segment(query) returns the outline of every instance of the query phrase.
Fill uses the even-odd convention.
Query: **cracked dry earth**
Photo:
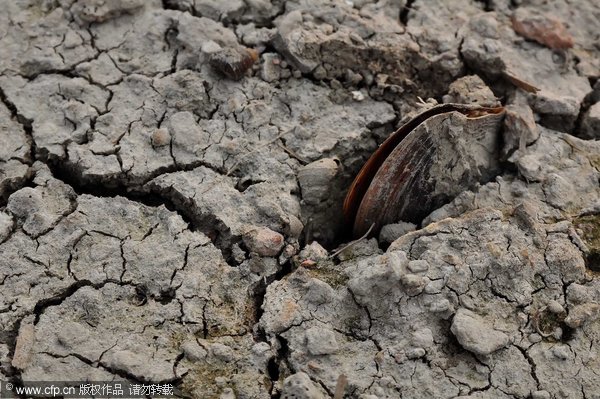
[[[357,398],[600,398],[600,142],[600,7],[596,0],[558,1],[325,0],[145,0],[0,0],[0,378],[7,381],[66,380],[172,382],[184,398],[332,398],[340,381],[336,397]],[[418,98],[507,106],[501,150],[489,155],[501,160],[502,170],[494,180],[463,193],[427,217],[420,226],[402,223],[385,226],[378,238],[364,239],[333,258],[328,253],[345,240],[340,207],[349,183],[367,157],[388,134],[425,106]],[[243,56],[251,47],[259,58],[237,81],[224,76],[214,57],[224,50]]]

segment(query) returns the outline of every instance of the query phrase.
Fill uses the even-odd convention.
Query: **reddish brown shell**
[[[374,224],[373,232],[377,232],[385,224],[400,220],[418,222],[431,211],[445,202],[452,196],[482,180],[489,179],[497,165],[497,160],[485,160],[485,154],[479,154],[475,160],[471,160],[466,152],[471,145],[468,141],[486,140],[486,146],[496,148],[497,134],[504,109],[500,107],[492,108],[455,104],[444,104],[423,112],[398,129],[384,142],[365,164],[350,187],[344,203],[344,213],[347,221],[353,228],[353,234],[360,237]],[[461,151],[452,151],[456,141],[466,141],[461,144]],[[455,132],[448,133],[447,129],[462,130],[465,130],[458,139]],[[457,173],[457,164],[470,166]],[[482,148],[476,146],[472,151],[481,152]],[[444,167],[452,172],[447,176]],[[435,174],[430,173],[435,169]]]

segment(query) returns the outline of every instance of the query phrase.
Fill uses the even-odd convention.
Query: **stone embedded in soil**
[[[474,104],[478,104],[482,106],[494,107],[499,105],[498,100],[490,89],[480,77],[476,75],[470,75],[460,78],[450,84],[447,94],[443,98],[444,103]]]
[[[250,251],[254,252],[261,256],[275,256],[280,252],[284,244],[284,238],[282,235],[267,228],[261,228],[257,229],[253,229],[243,235],[243,240]]]
[[[462,347],[471,352],[477,355],[488,355],[506,346],[509,342],[509,337],[505,334],[492,328],[478,315],[466,309],[459,309],[453,318],[451,330],[454,335]]]

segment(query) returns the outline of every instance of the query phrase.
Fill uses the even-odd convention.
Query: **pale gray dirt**
[[[121,380],[175,383],[182,398],[330,398],[345,374],[344,398],[405,398],[600,398],[600,142],[600,9],[596,0],[559,1],[291,0],[151,0],[0,0],[0,367],[0,380],[17,383],[33,380]],[[497,175],[434,211],[419,225],[396,221],[375,238],[365,239],[332,257],[335,247],[348,241],[350,228],[342,224],[341,202],[352,179],[372,151],[401,123],[438,101],[507,106],[507,112],[487,162],[499,166]],[[562,37],[523,36],[513,29],[514,20],[563,23]],[[223,50],[240,58],[239,65],[228,65]],[[570,48],[551,48],[564,41]]]

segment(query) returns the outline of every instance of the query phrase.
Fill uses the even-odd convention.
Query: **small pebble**
[[[455,315],[450,329],[458,341],[463,348],[477,355],[488,355],[506,346],[509,342],[509,337],[502,332],[495,329],[479,315],[467,309],[459,309]]]
[[[284,245],[284,237],[279,233],[265,227],[257,228],[250,231],[243,235],[243,241],[249,250],[261,256],[275,256],[280,252]]]
[[[313,242],[306,246],[301,250],[299,255],[301,259],[308,259],[316,261],[323,260],[328,258],[328,254],[327,250],[320,245],[317,241],[313,241]]]
[[[207,356],[207,351],[203,348],[194,340],[189,340],[182,344],[181,348],[184,354],[185,358],[192,361],[199,361],[203,359]]]
[[[352,91],[352,96],[354,100],[359,102],[364,100],[365,98],[364,94],[360,91]]]
[[[552,313],[556,314],[560,314],[564,312],[565,311],[562,305],[558,302],[554,300],[551,300],[547,305],[547,309]]]
[[[444,312],[450,310],[452,306],[451,305],[449,301],[449,300],[444,298],[433,302],[430,304],[429,308],[431,312],[438,313]]]
[[[325,79],[326,75],[326,70],[322,67],[324,66],[319,65],[313,72],[314,79],[321,80]]]
[[[443,288],[445,285],[445,283],[443,279],[438,279],[440,280],[431,281],[425,286],[424,291],[426,294],[430,294],[431,295],[440,293]]]
[[[280,264],[283,264],[293,256],[295,255],[297,251],[296,247],[290,244],[289,244],[284,247],[284,248],[280,255],[278,260]]]
[[[220,377],[215,377],[214,382],[215,380],[215,384],[217,387],[224,388],[228,384],[230,380],[226,377],[218,376]]]
[[[425,349],[418,347],[417,348],[413,348],[409,349],[406,353],[407,358],[410,359],[415,359],[424,357],[426,353]]]
[[[423,328],[418,330],[417,330],[412,333],[412,342],[414,346],[426,348],[433,346],[434,343],[432,331],[428,328]]]
[[[281,397],[283,399],[302,398],[321,399],[325,399],[325,397],[305,372],[299,372],[286,378],[283,382],[283,387]]]
[[[542,337],[541,335],[537,333],[533,333],[528,336],[528,340],[532,343],[537,343],[542,341]]]
[[[552,337],[557,340],[559,340],[562,338],[563,332],[562,328],[558,327],[557,327],[553,330],[552,335]]]
[[[229,362],[233,360],[234,356],[233,349],[226,345],[219,343],[213,343],[210,347],[211,354],[216,358],[225,362]]]
[[[410,260],[408,264],[408,268],[411,272],[415,273],[426,272],[429,268],[429,263],[425,260]]]
[[[154,131],[151,137],[151,143],[153,147],[160,147],[165,146],[170,144],[171,138],[170,134],[168,130],[164,128],[159,128]]]
[[[414,274],[406,274],[402,276],[401,281],[408,295],[413,296],[420,294],[423,290],[429,280],[421,276]]]

